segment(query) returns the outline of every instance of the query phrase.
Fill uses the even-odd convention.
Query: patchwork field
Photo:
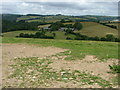
[[[100,37],[104,37],[108,34],[112,34],[117,37],[118,37],[118,30],[116,29],[111,28],[94,22],[82,22],[80,23],[84,26],[83,27],[80,31],[76,31],[74,32],[80,33],[84,35],[86,35],[90,37],[95,37],[96,36]],[[29,31],[23,30],[21,31],[15,31],[3,33],[4,37],[15,37],[19,35],[21,33],[34,33],[38,31]],[[75,36],[74,35],[70,35],[66,36],[65,35],[64,36],[65,32],[58,31],[54,31],[52,32],[57,34],[56,35],[55,39],[66,39],[66,37],[69,37],[74,38]],[[51,25],[49,24],[45,24],[47,25],[40,25],[37,27],[42,28],[49,26]],[[51,33],[47,32],[47,35],[53,35]],[[71,23],[63,23],[66,24],[75,24],[73,22]]]

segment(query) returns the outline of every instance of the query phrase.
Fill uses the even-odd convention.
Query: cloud
[[[3,2],[2,5],[2,13],[6,13],[23,14],[50,14],[48,15],[52,14],[56,14],[73,15],[118,15],[118,3],[116,2],[87,2],[87,0],[83,1],[85,0],[78,0],[80,1],[73,0],[69,0],[69,2],[57,2],[54,0],[52,0],[52,2],[50,2],[51,0],[47,1],[49,0],[43,0],[39,0],[39,2],[33,2],[29,0],[24,1],[20,0],[19,1],[18,3],[18,0],[13,0],[16,2]],[[95,0],[91,0],[93,1]]]

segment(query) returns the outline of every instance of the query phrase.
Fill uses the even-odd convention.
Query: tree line
[[[70,32],[69,30],[69,33],[73,34],[77,37],[74,38],[74,40],[86,40],[99,41],[107,41],[116,42],[120,42],[120,38],[115,37],[111,34],[108,34],[104,37],[100,37],[102,38],[95,36],[97,37],[91,37],[84,35],[81,34],[79,33]],[[69,37],[65,38],[68,40],[72,40],[73,39]],[[68,33],[68,32],[67,31],[67,33]]]
[[[100,37],[102,38],[95,36],[97,37],[90,37],[85,35],[81,35],[83,34],[72,32],[74,31],[70,29],[66,29],[68,30],[65,30],[65,35],[68,36],[66,35],[71,34],[75,35],[75,38],[67,37],[66,40],[86,40],[99,41],[107,41],[116,42],[120,42],[120,38],[117,38],[112,35],[113,34],[108,34],[104,37]],[[51,36],[47,36],[46,33],[46,31],[44,30],[37,32],[34,34],[29,34],[27,33],[23,34],[25,33],[20,33],[19,36],[16,37],[30,38],[36,38],[49,39],[54,39],[56,37],[56,33],[52,33],[52,35]]]
[[[41,22],[43,23],[39,22],[26,22],[23,20],[22,20],[18,22],[14,21],[11,21],[5,20],[3,18],[2,23],[2,32],[16,31],[19,30],[38,30],[38,26],[41,25],[47,24],[49,23],[45,23]]]
[[[55,35],[53,33],[53,36],[48,36],[46,35],[46,31],[41,31],[37,32],[34,34],[22,33],[18,34],[20,35],[16,37],[30,38],[35,38],[48,39],[54,39]]]

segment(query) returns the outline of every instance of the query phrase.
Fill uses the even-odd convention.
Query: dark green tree
[[[82,25],[80,22],[76,22],[73,26],[73,28],[77,30],[81,30],[83,26]]]
[[[111,34],[107,34],[106,36],[106,40],[109,41],[115,41],[115,37]]]

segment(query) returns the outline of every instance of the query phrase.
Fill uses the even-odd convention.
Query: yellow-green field
[[[98,23],[92,22],[81,22],[81,23],[83,26],[82,30],[78,31],[75,31],[80,33],[84,35],[86,35],[92,37],[98,36],[99,37],[105,37],[107,33],[108,34],[112,34],[117,37],[118,37],[118,31],[115,29],[102,25]],[[42,27],[41,28],[51,25],[50,24],[46,25],[42,25],[38,27]],[[71,23],[63,23],[66,24],[74,24],[74,22],[69,22]]]
[[[42,28],[50,26],[50,24],[46,24],[48,25],[39,25],[38,28]]]
[[[6,37],[14,37],[19,36],[20,33],[29,33],[29,34],[37,32],[38,31],[31,31],[23,30],[21,31],[14,31],[3,33],[3,36]]]
[[[112,25],[117,26],[118,29],[118,27],[120,24],[120,23],[111,23],[106,25]]]
[[[40,17],[41,16],[23,16],[18,18],[17,17],[17,21],[22,20],[32,19]]]
[[[114,36],[118,36],[118,31],[115,29],[113,29],[109,27],[103,25],[93,22],[82,22],[83,28],[82,30],[78,31],[75,32],[80,32],[81,34],[86,35],[92,37],[96,36],[101,37],[107,36],[105,35],[107,34],[113,34]]]

